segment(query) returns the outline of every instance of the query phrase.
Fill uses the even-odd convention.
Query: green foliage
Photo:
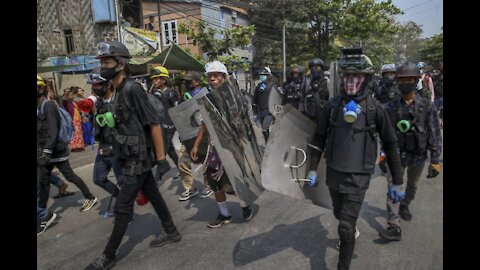
[[[253,40],[256,51],[254,58],[254,66],[262,66],[268,64],[282,64],[282,26],[285,19],[286,24],[287,64],[296,63],[305,63],[313,57],[319,57],[328,62],[335,60],[341,55],[336,43],[340,41],[344,47],[363,45],[364,51],[372,60],[377,68],[384,61],[392,59],[394,52],[392,48],[394,35],[399,31],[399,26],[391,19],[394,15],[402,13],[400,9],[393,5],[391,0],[380,3],[374,0],[332,0],[328,1],[308,0],[265,0],[253,7],[252,22],[256,27]]]
[[[426,39],[424,43],[421,45],[420,50],[420,54],[422,61],[424,61],[430,66],[433,68],[437,68],[440,61],[443,61],[443,33],[434,36],[429,39]]]
[[[402,25],[399,24],[399,30],[397,34],[394,39],[394,43],[395,57],[394,62],[400,63],[408,61],[415,62],[421,61],[419,50],[423,41],[421,35],[423,31],[420,25],[418,25],[414,22],[410,21]]]
[[[194,45],[198,44],[202,52],[206,53],[209,61],[217,60],[220,56],[227,55],[232,55],[234,48],[244,48],[250,44],[252,34],[254,30],[253,26],[240,27],[228,29],[219,29],[208,27],[206,23],[202,21],[198,21],[194,22],[190,21],[183,24],[180,24],[178,29],[179,33],[188,35],[189,40],[193,40]],[[232,58],[232,63],[236,63],[237,59]]]

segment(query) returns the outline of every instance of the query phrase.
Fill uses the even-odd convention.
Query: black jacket
[[[400,158],[397,148],[397,139],[393,128],[390,122],[389,116],[384,106],[378,103],[378,101],[374,103],[376,107],[376,111],[375,127],[382,142],[387,157],[387,162],[392,174],[393,182],[395,185],[399,185],[403,183],[402,172],[401,173]],[[334,153],[336,149],[324,149],[332,146],[331,142],[327,141],[327,138],[332,130],[330,120],[331,116],[331,112],[333,108],[332,104],[337,101],[347,100],[346,94],[340,93],[338,96],[328,101],[324,109],[319,111],[317,119],[317,125],[316,132],[313,139],[312,144],[316,146],[322,150],[322,152],[316,151],[312,151],[312,156],[310,170],[316,170],[319,161],[324,150],[329,150]],[[355,100],[359,103],[366,98],[367,95],[371,95],[373,88],[371,84],[363,92],[360,96],[353,98]],[[364,158],[371,160],[376,160],[376,151],[372,155]],[[349,143],[364,143],[366,142],[357,140]],[[342,114],[343,106],[336,109]],[[376,145],[370,145],[376,149],[377,141],[371,141]],[[364,170],[366,171],[363,173],[373,173],[373,171]],[[342,121],[344,121],[343,118],[336,118]],[[328,165],[328,156],[327,158],[327,167]]]
[[[37,116],[37,155],[39,156],[43,152],[51,153],[53,158],[57,158],[68,157],[69,153],[68,145],[61,141],[57,139],[59,129],[58,129],[60,122],[60,116],[58,111],[57,106],[53,101],[47,101],[44,106],[43,113],[44,114],[40,113],[41,103],[37,106],[39,112]]]

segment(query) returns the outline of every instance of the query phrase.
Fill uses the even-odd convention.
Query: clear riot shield
[[[282,96],[280,93],[278,88],[270,90],[270,91],[268,99],[268,108],[271,115],[275,118],[277,118],[277,116],[281,111],[283,106],[282,105]]]
[[[316,124],[288,103],[277,115],[274,125],[272,126],[270,136],[266,146],[261,166],[262,174],[262,185],[265,189],[279,193],[297,199],[307,201],[326,208],[333,209],[325,177],[326,168],[325,159],[322,158],[317,171],[317,183],[311,183],[306,177],[308,173],[308,165],[310,161],[311,151],[317,151],[309,145],[315,133]]]
[[[244,96],[234,84],[227,80],[220,88],[209,93],[205,96],[197,100],[200,113],[208,131],[209,135],[220,158],[228,177],[237,196],[248,205],[252,204],[264,190],[260,183],[260,166],[262,157],[248,113],[247,101]]]

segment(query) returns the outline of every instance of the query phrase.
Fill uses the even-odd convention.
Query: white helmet
[[[391,72],[395,73],[396,72],[396,68],[395,64],[384,64],[381,68],[381,72],[382,74],[387,72]]]
[[[222,63],[218,61],[212,61],[214,62],[210,62],[205,65],[205,75],[208,76],[208,73],[214,72],[218,72],[223,73],[227,76],[228,76],[228,72],[226,66]]]

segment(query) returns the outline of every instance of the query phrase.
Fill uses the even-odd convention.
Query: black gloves
[[[161,159],[163,160],[156,160],[157,166],[156,172],[157,171],[156,175],[156,179],[157,181],[161,180],[162,176],[171,169],[171,167],[169,163],[166,159]]]

